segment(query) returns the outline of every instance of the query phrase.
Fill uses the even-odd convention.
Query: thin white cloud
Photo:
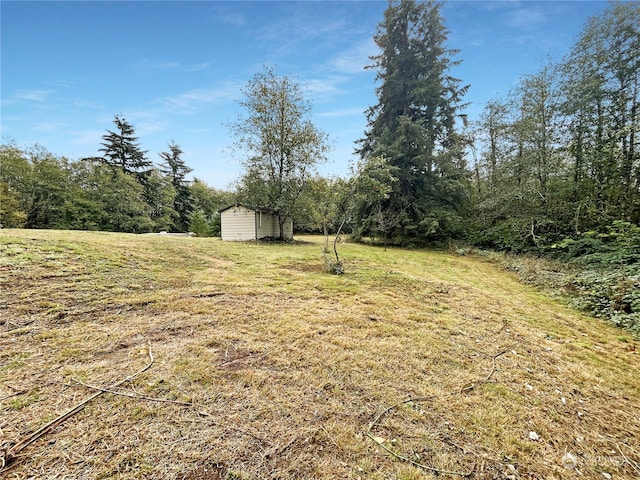
[[[205,70],[212,66],[214,62],[198,62],[200,63],[187,64],[182,67],[182,71],[190,73],[191,72],[193,72]]]
[[[491,1],[473,1],[473,7],[485,11],[489,11],[491,12],[500,10],[516,8],[520,6],[523,3],[519,0],[493,0]],[[447,6],[456,7],[455,1],[450,3],[444,6],[446,10]]]
[[[347,25],[344,19],[327,18],[319,14],[315,8],[308,9],[303,2],[293,2],[289,4],[284,4],[280,20],[266,24],[257,30],[256,35],[257,40],[270,47],[274,58],[285,57],[293,53],[304,51],[311,55],[316,51],[322,51],[329,44],[347,34]]]
[[[185,64],[175,61],[168,61],[145,59],[133,65],[137,68],[155,70],[174,70],[188,73],[205,70],[211,66],[212,62],[207,61]]]
[[[193,89],[173,96],[163,98],[155,102],[161,105],[165,109],[169,111],[181,113],[192,113],[199,110],[204,106],[216,103],[226,103],[234,100],[238,98],[242,85],[230,82],[213,87]]]
[[[337,110],[321,112],[316,115],[317,117],[328,118],[334,118],[357,117],[363,117],[365,109],[360,107],[351,107]]]
[[[160,70],[174,69],[179,68],[180,64],[177,62],[145,59],[133,65],[134,67]]]
[[[226,2],[220,2],[218,3],[213,3],[210,12],[211,12],[207,19],[208,22],[214,24],[221,24],[230,25],[236,27],[240,27],[245,26],[248,22],[246,17],[240,10],[237,5],[233,5],[233,6]]]
[[[21,100],[25,100],[37,102],[42,102],[46,101],[51,94],[55,92],[55,90],[49,89],[33,89],[31,90],[19,90],[15,92],[14,98]]]
[[[232,13],[229,12],[225,13],[221,13],[215,17],[215,20],[220,22],[238,27],[244,26],[247,22],[246,18],[242,14],[238,13]]]
[[[521,9],[517,9],[509,13],[507,17],[508,24],[513,28],[522,29],[531,29],[535,28],[542,23],[544,23],[548,20],[546,15],[542,12],[538,10],[530,8],[523,8]]]
[[[84,145],[94,147],[96,151],[100,148],[100,142],[102,141],[102,137],[106,132],[106,130],[78,130],[74,131],[69,131],[70,143],[77,145]]]
[[[329,61],[327,67],[336,72],[347,74],[356,74],[364,72],[364,67],[371,63],[370,57],[376,55],[378,50],[373,38],[368,38],[363,41],[350,48],[343,51]]]
[[[327,76],[327,77],[308,80],[304,82],[304,88],[312,97],[316,98],[336,95],[344,92],[339,85],[345,82],[345,78],[341,76]]]
[[[33,124],[33,129],[37,131],[44,132],[57,132],[62,131],[68,127],[68,123],[52,121],[50,122],[41,122]]]

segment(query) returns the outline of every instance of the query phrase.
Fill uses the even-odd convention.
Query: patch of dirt
[[[217,367],[222,370],[231,371],[236,371],[241,370],[250,366],[254,366],[256,362],[266,357],[266,354],[252,350],[234,347],[221,351],[218,357]]]
[[[199,465],[184,475],[180,477],[180,480],[224,480],[227,476],[227,468],[223,465],[217,463],[213,464],[208,463],[208,464]]]

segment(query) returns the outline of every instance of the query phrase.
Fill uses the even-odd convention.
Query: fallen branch
[[[7,395],[7,396],[0,398],[0,402],[6,400],[10,398],[24,394],[28,392],[28,390],[19,390],[21,391],[16,391],[15,393]]]
[[[267,445],[272,446],[272,442],[271,442],[248,431],[240,428],[225,424],[219,423],[220,422],[209,421],[210,424],[213,425],[232,430],[242,433],[251,437]],[[204,411],[197,411],[198,414],[205,417],[212,417],[213,415],[208,413]]]
[[[400,460],[404,461],[418,467],[436,474],[442,474],[455,475],[463,477],[469,477],[474,473],[472,472],[465,473],[463,472],[449,471],[440,469],[422,464],[402,455],[401,455],[389,448],[381,442],[375,438],[369,433],[364,434],[371,439],[379,446],[392,455]]]
[[[158,402],[175,404],[184,406],[188,406],[192,407],[197,406],[193,403],[189,402],[184,402],[145,396],[132,393],[114,390],[110,388],[105,388],[84,383],[78,379],[72,378],[77,384],[81,385],[90,389],[97,390],[103,393],[109,393],[115,395],[123,396],[136,399]]]
[[[616,444],[618,451],[626,462],[635,470],[640,474],[640,469],[637,463],[633,461],[626,457],[624,453],[622,451],[619,444]]]
[[[395,457],[401,460],[428,471],[438,474],[445,474],[461,476],[466,478],[471,476],[473,472],[458,472],[442,470],[437,468],[428,466],[415,461],[394,451],[385,445],[371,434],[371,431],[384,415],[404,404],[415,402],[424,401],[436,398],[436,395],[411,398],[402,402],[393,405],[387,408],[377,415],[369,425],[365,434],[368,437],[376,443],[380,447]],[[453,392],[448,395],[451,395],[455,392]]]
[[[67,411],[41,427],[37,430],[6,451],[2,452],[2,457],[0,457],[0,472],[12,463],[18,454],[28,446],[83,409],[90,401],[103,394],[103,390],[97,392]],[[149,361],[142,369],[120,381],[110,386],[109,389],[115,388],[133,379],[150,368],[154,362],[150,344],[147,350]]]
[[[110,388],[105,388],[84,383],[74,378],[72,380],[81,385],[91,389],[99,390],[100,392],[123,396],[136,399],[150,401],[174,404],[184,406],[195,408],[200,408],[200,406],[191,402],[184,402],[158,398],[156,397],[149,397],[122,391],[114,390]],[[248,431],[232,426],[216,422],[208,422],[211,424],[236,431],[252,437],[261,442],[270,445],[272,444],[264,439]],[[197,410],[197,414],[206,417],[212,417],[213,415],[201,410]]]
[[[462,472],[445,471],[419,463],[394,451],[375,438],[371,433],[372,429],[377,425],[381,418],[393,410],[405,404],[431,400],[437,397],[435,395],[420,397],[414,397],[390,406],[378,414],[370,424],[364,434],[375,442],[379,446],[395,457],[401,460],[428,471],[438,474],[444,474],[455,475],[467,478],[471,476],[473,472],[466,473]],[[444,396],[451,396],[471,391],[481,385],[488,383],[496,371],[496,360],[519,344],[526,340],[529,337],[525,337],[517,342],[493,355],[492,358],[492,365],[488,375],[482,380],[473,383],[458,390],[450,392]]]

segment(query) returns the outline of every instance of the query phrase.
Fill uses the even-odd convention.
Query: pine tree
[[[175,190],[174,208],[176,217],[172,223],[172,230],[179,231],[186,231],[188,228],[193,208],[193,200],[186,177],[193,170],[180,158],[183,152],[180,147],[174,142],[169,143],[169,152],[162,152],[159,154],[162,159],[159,170],[169,178]]]
[[[449,70],[460,62],[451,58],[458,52],[446,48],[447,33],[440,12],[440,4],[433,2],[419,3],[414,0],[403,0],[390,3],[374,39],[380,50],[380,54],[371,58],[381,85],[377,88],[378,104],[368,110],[368,128],[359,150],[362,159],[381,157],[397,170],[396,180],[392,186],[392,191],[383,205],[362,206],[357,210],[365,216],[355,220],[361,225],[376,223],[375,218],[385,218],[385,232],[393,243],[407,244],[439,239],[455,233],[462,220],[460,214],[466,197],[463,152],[465,140],[456,130],[458,121],[466,119],[460,114],[462,98],[468,87],[460,87],[460,81],[449,74]],[[390,225],[388,219],[395,219],[395,225]]]
[[[106,135],[101,136],[105,142],[100,144],[104,147],[98,150],[104,154],[101,158],[104,163],[114,168],[119,168],[124,174],[133,174],[139,179],[149,172],[149,168],[153,163],[146,158],[146,151],[141,150],[139,144],[136,143],[138,139],[135,135],[135,128],[120,115],[114,116],[114,123],[117,128],[116,132],[108,130]]]

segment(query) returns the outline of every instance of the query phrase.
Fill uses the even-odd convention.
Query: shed
[[[238,241],[257,240],[271,237],[272,238],[279,237],[278,213],[265,209],[255,208],[241,204],[236,204],[220,210],[221,230],[221,239],[227,241]],[[283,227],[283,237],[289,239],[293,238],[293,224],[291,218],[286,218]]]

